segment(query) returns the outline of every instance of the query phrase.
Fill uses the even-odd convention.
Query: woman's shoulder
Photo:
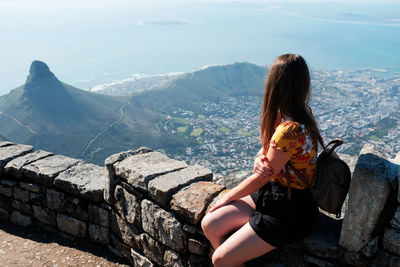
[[[284,121],[280,123],[275,130],[275,134],[284,135],[292,135],[305,134],[306,130],[305,126],[304,125],[299,123],[300,122],[292,121]]]

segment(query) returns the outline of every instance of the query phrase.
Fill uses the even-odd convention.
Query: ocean
[[[0,59],[0,96],[24,83],[32,61],[37,59],[45,62],[60,80],[83,89],[89,89],[97,85],[122,80],[138,74],[155,74],[175,72],[190,72],[208,65],[223,64],[245,61],[260,65],[269,65],[279,55],[285,53],[298,53],[304,56],[311,68],[334,69],[358,69],[377,68],[397,72],[400,68],[400,4],[373,5],[326,3],[315,4],[243,2],[191,1],[131,1],[100,5],[70,4],[58,5],[44,4],[39,6],[23,0],[20,5],[13,4],[5,5],[0,3]]]

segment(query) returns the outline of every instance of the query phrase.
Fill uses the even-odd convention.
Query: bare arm
[[[232,201],[237,200],[254,192],[260,188],[264,185],[274,176],[280,172],[290,158],[289,154],[280,150],[273,146],[270,146],[265,159],[264,164],[273,170],[272,174],[267,177],[255,173],[247,178],[234,188],[222,197],[209,212],[211,212],[227,204]]]

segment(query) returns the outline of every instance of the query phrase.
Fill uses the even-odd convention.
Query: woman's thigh
[[[255,209],[255,203],[249,195],[238,200],[232,202],[227,205],[220,208],[216,210],[211,213],[206,214],[202,222],[203,229],[207,237],[214,238],[220,238],[239,228],[248,222]]]
[[[266,242],[258,236],[252,228],[248,222],[235,232],[217,248],[213,255],[212,259],[215,266],[240,266],[244,263],[250,260],[258,257],[263,255],[276,248]]]

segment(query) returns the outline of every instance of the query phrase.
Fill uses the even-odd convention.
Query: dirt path
[[[111,253],[106,247],[97,245],[89,242],[79,240],[77,241],[69,240],[58,235],[41,230],[21,227],[8,222],[0,221],[0,266],[4,267],[13,266],[55,266],[105,266],[109,267],[114,266],[129,266],[126,260],[119,258]]]

